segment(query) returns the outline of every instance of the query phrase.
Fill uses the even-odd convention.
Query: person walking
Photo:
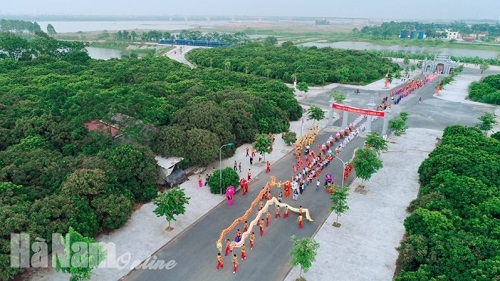
[[[263,201],[260,201],[259,204],[259,210],[258,208],[259,211],[263,209],[264,208],[264,204]]]
[[[239,162],[238,167],[240,174],[242,171],[242,166],[241,162]]]
[[[236,160],[234,161],[233,170],[236,171],[237,171],[237,161]]]
[[[419,97],[419,103],[422,103],[422,97]]]
[[[251,180],[252,172],[251,174],[251,170],[249,167],[247,174],[247,180],[250,181]]]
[[[217,263],[216,268],[218,271],[221,267],[222,269],[224,265],[223,260],[221,256],[221,253],[218,253],[217,258]]]
[[[253,158],[251,155],[249,159],[250,165],[254,164],[253,163]]]
[[[227,256],[230,251],[231,253],[231,246],[230,248],[231,244],[230,239],[227,239],[226,241],[225,256]]]
[[[233,257],[232,261],[233,263],[233,274],[235,274],[237,272],[238,268],[238,262],[236,254],[234,254]]]
[[[201,175],[198,175],[198,186],[201,188],[203,185],[203,183]]]
[[[317,192],[320,188],[320,185],[321,183],[319,179],[318,179],[316,183],[316,190]]]
[[[241,249],[241,259],[244,260],[246,259],[246,249],[245,244],[242,244]]]
[[[267,161],[266,164],[266,173],[272,172],[271,171],[271,165],[269,161]]]
[[[293,192],[293,194],[292,199],[296,201],[298,200],[298,197],[299,193],[298,189],[294,189]]]
[[[250,249],[253,249],[254,244],[255,236],[254,232],[252,232],[249,238],[250,244]]]
[[[246,157],[250,156],[249,155],[249,151],[250,151],[249,147],[246,147]]]

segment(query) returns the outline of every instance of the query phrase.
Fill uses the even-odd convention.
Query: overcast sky
[[[0,14],[7,15],[24,15],[28,14],[45,15],[181,15],[229,15],[268,16],[296,16],[366,18],[428,19],[489,19],[500,20],[500,0],[423,0],[415,1],[393,0],[273,0],[176,0],[138,0],[134,1],[116,0],[0,0]]]

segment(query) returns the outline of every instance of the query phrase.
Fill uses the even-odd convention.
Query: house
[[[110,134],[112,138],[116,138],[122,136],[117,127],[110,125],[106,123],[101,120],[91,120],[91,121],[84,123],[84,125],[88,130],[100,132],[104,134],[108,133]]]
[[[444,30],[446,31],[446,39],[450,39],[448,40],[455,39],[459,39],[461,37],[459,32],[455,31],[448,30]]]
[[[142,121],[122,113],[117,113],[112,116],[108,119],[94,120],[87,122],[84,125],[88,130],[101,132],[102,133],[107,133],[109,132],[114,139],[124,136],[123,132],[127,132],[127,136],[134,136],[135,140],[140,139],[146,141],[146,142],[150,140],[152,135],[156,129],[153,125],[147,124]],[[130,138],[123,141],[132,141]]]
[[[184,159],[180,157],[173,157],[165,158],[161,156],[156,156],[155,159],[157,162],[157,168],[159,177],[157,183],[160,184],[165,184],[170,187],[176,186],[187,180],[187,176],[183,170],[177,167],[177,164]]]

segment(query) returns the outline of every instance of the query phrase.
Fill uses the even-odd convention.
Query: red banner
[[[364,109],[349,106],[333,103],[332,108],[334,109],[338,109],[338,110],[350,112],[362,115],[365,115],[382,117],[386,116],[384,111],[380,111]]]

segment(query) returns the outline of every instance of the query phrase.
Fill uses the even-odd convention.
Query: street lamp
[[[345,170],[346,165],[345,162],[336,155],[334,153],[333,157],[334,155],[334,160],[337,159],[341,161],[343,165],[342,175],[342,179],[341,186],[343,189],[344,185],[344,176],[343,174]]]
[[[222,196],[222,158],[221,154],[222,152],[222,148],[227,146],[231,146],[235,145],[231,142],[230,142],[226,144],[225,144],[220,147],[220,167],[219,171],[220,175],[220,193]]]

